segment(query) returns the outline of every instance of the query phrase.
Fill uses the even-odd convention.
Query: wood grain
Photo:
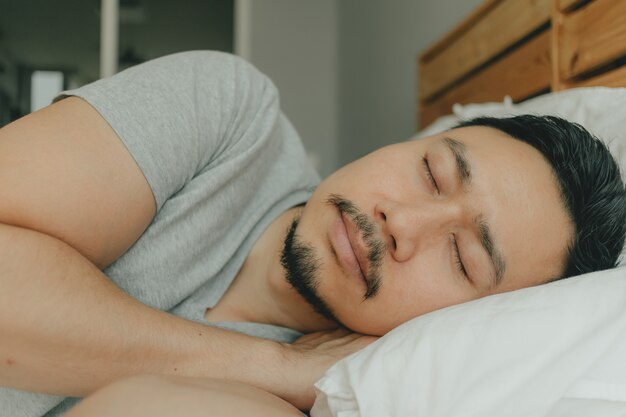
[[[557,91],[569,88],[597,86],[626,87],[626,0],[485,0],[483,4],[446,36],[427,50],[418,60],[421,91],[417,115],[422,127],[444,114],[449,114],[454,103],[476,103],[502,100],[505,95],[510,95],[516,102],[545,91]],[[551,28],[532,38],[524,39],[533,26],[537,28],[549,20]]]
[[[420,86],[421,95],[425,98],[430,98],[470,71],[478,67],[505,50],[517,41],[521,39],[550,20],[551,0],[504,0],[497,3],[470,27],[465,30],[462,35],[439,51],[435,50],[429,50],[427,55],[422,56],[421,67],[422,72]]]
[[[440,115],[449,114],[454,103],[475,103],[491,101],[501,101],[505,95],[509,95],[515,101],[521,100],[550,87],[551,76],[550,41],[550,30],[547,30],[521,46],[443,95],[431,102],[422,104],[419,117],[422,128]]]
[[[568,80],[583,73],[594,69],[626,54],[626,0],[595,0],[588,5],[568,15],[564,15],[563,22],[560,28],[559,73],[562,80]]]
[[[560,76],[559,55],[561,48],[560,42],[564,16],[564,12],[560,7],[561,0],[553,0],[551,10],[551,78],[551,91],[559,91],[566,88],[565,85]]]
[[[626,65],[600,75],[591,78],[583,81],[575,82],[571,83],[568,87],[590,87],[595,86],[618,87],[626,87]]]
[[[432,45],[422,53],[421,59],[427,61],[431,59],[451,44],[456,41],[479,22],[487,13],[504,0],[484,0],[484,2],[482,3],[465,18],[454,27],[441,39]]]
[[[571,9],[578,4],[582,3],[585,0],[555,0],[555,4],[557,4],[557,8],[562,11],[568,10]]]

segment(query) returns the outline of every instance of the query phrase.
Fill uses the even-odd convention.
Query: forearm
[[[302,413],[285,401],[267,392],[246,384],[208,378],[194,378],[168,377],[147,375],[123,379],[105,387],[84,400],[68,413],[67,417],[100,417],[130,415],[137,417],[166,417],[177,415],[188,417],[198,417],[210,415],[214,417],[246,417],[254,415],[256,417],[303,417]]]
[[[84,396],[106,384],[125,376],[144,373],[225,378],[260,386],[274,383],[273,378],[280,378],[278,361],[280,344],[184,320],[141,304],[118,288],[95,266],[71,247],[58,239],[30,230],[0,225],[0,337],[0,385],[26,390],[66,396]]]

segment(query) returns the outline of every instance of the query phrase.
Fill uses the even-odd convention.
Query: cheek
[[[361,194],[378,194],[380,190],[386,193],[399,192],[404,192],[404,187],[408,186],[411,179],[416,177],[418,166],[417,157],[412,158],[410,152],[403,153],[391,152],[387,150],[381,150],[368,155],[345,166],[328,177],[320,186],[332,192],[343,192],[348,195]]]
[[[391,303],[395,304],[404,319],[410,318],[421,315],[450,304],[456,299],[458,291],[453,284],[448,270],[443,267],[440,254],[426,251],[417,256],[417,260],[409,264],[395,264],[386,275],[387,286],[385,294]]]
[[[347,326],[356,331],[369,334],[382,335],[403,323],[411,319],[438,309],[470,300],[461,280],[450,275],[450,271],[446,270],[439,253],[424,251],[418,260],[411,263],[399,264],[392,264],[384,270],[381,289],[377,296],[364,303],[351,306],[353,310],[344,312],[345,317],[349,317],[344,322]]]

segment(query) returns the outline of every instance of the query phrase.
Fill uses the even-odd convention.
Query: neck
[[[291,328],[304,333],[337,328],[339,324],[322,316],[313,309],[287,281],[280,259],[286,233],[293,220],[300,215],[302,207],[294,207],[280,215],[266,230],[255,244],[233,284],[233,290],[237,287],[237,296],[230,300],[230,312],[242,321],[266,323]]]

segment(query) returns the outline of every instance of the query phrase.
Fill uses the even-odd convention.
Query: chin
[[[343,326],[354,332],[366,335],[377,336],[379,337],[384,335],[393,329],[394,327],[387,325],[374,325],[370,322],[362,322],[358,323],[347,323]]]

